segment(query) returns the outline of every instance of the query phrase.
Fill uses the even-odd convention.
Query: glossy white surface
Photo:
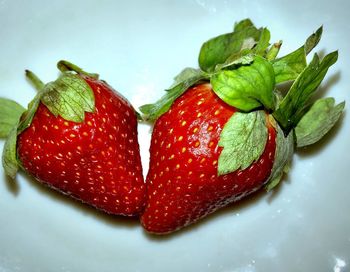
[[[146,234],[135,220],[106,216],[47,189],[21,173],[15,182],[6,179],[0,169],[0,272],[27,271],[51,271],[55,272],[92,271],[194,271],[247,272],[270,271],[350,271],[350,186],[348,173],[350,158],[350,127],[347,113],[339,126],[318,145],[295,155],[292,170],[281,186],[271,194],[262,193],[240,203],[224,209],[195,225],[170,236],[154,237]],[[335,97],[338,102],[345,100],[350,104],[350,50],[349,1],[319,1],[216,1],[212,0],[162,1],[20,1],[1,0],[0,8],[0,96],[11,98],[26,106],[35,93],[24,77],[24,69],[31,69],[45,81],[52,81],[58,74],[55,65],[58,60],[67,59],[91,72],[97,72],[136,106],[153,101],[162,95],[162,90],[171,84],[173,76],[186,66],[197,66],[197,55],[202,42],[216,35],[229,31],[235,21],[249,17],[259,26],[268,26],[272,33],[272,41],[283,38],[284,44],[281,54],[296,48],[320,25],[324,24],[324,36],[317,50],[325,53],[339,48],[340,60],[331,69],[320,92]],[[139,131],[145,173],[147,166],[150,127],[141,124]]]

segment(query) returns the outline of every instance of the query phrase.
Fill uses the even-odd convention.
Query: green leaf
[[[174,87],[178,85],[191,78],[196,77],[202,74],[202,72],[201,70],[189,67],[185,67],[177,76],[174,77],[174,82],[169,89],[165,90],[167,91],[171,90]]]
[[[272,45],[271,46],[268,50],[266,54],[266,59],[270,61],[274,60],[278,54],[280,49],[282,45],[282,41],[279,41],[277,42]]]
[[[281,58],[272,61],[272,63],[276,78],[276,84],[287,81],[294,80],[303,70],[306,66],[307,65],[304,47],[302,47],[297,50]]]
[[[287,55],[281,58],[277,59],[272,62],[274,68],[276,79],[276,84],[279,83],[296,79],[301,72],[303,71],[307,64],[306,59],[306,55],[317,45],[321,38],[322,32],[322,26],[316,32],[309,36],[304,45]]]
[[[222,175],[233,172],[239,169],[246,169],[255,161],[259,159],[265,148],[268,136],[268,131],[266,125],[266,116],[264,111],[256,111],[248,113],[235,112],[233,115],[225,125],[220,135],[219,146],[223,148],[218,161],[218,175]]]
[[[268,181],[265,186],[266,190],[269,191],[275,187],[281,180],[284,173],[288,172],[290,164],[291,163],[294,151],[294,138],[293,133],[289,133],[286,138],[283,131],[277,123],[276,125],[276,147],[273,167]],[[276,122],[273,120],[274,124]]]
[[[274,109],[274,99],[273,90],[275,85],[273,68],[271,64],[262,57],[256,56],[253,63],[248,66],[242,66],[234,70],[227,70],[221,71],[211,77],[211,82],[214,92],[226,103],[243,111],[250,111],[259,107],[264,106],[268,109]]]
[[[259,40],[253,50],[257,55],[265,56],[267,48],[268,48],[270,39],[270,32],[267,28],[263,28],[263,29],[260,36]]]
[[[17,172],[19,167],[18,165],[16,153],[17,132],[17,126],[15,126],[11,130],[5,143],[2,155],[2,164],[5,171],[5,174],[13,179],[15,178]]]
[[[309,110],[302,118],[296,127],[295,131],[297,142],[297,147],[302,147],[316,143],[318,141],[333,127],[340,117],[345,105],[345,101],[335,106],[335,102],[334,98],[324,98],[316,101]]]
[[[46,105],[50,111],[52,113],[56,116],[60,115],[63,118],[69,121],[79,122],[83,122],[85,117],[85,112],[94,112],[95,103],[94,98],[94,94],[90,86],[78,75],[67,72],[64,72],[56,81],[46,84],[41,99],[42,103]]]
[[[9,134],[5,143],[2,155],[2,162],[4,170],[6,175],[14,179],[19,168],[19,165],[17,159],[16,144],[17,146],[17,136],[27,128],[29,127],[31,123],[35,113],[40,103],[40,99],[42,92],[41,90],[35,97],[28,105],[28,109],[23,112],[21,119],[17,119],[17,123],[13,126]]]
[[[14,126],[17,125],[20,117],[25,110],[22,106],[15,102],[15,101],[3,98],[0,98],[0,138],[6,138]]]
[[[257,28],[251,24],[250,20],[246,20],[237,24],[233,32],[221,35],[209,40],[202,45],[199,56],[199,65],[202,70],[208,72],[213,72],[218,64],[224,63],[230,56],[238,53],[242,50],[247,49],[251,49],[255,46],[261,35],[262,30]]]
[[[303,71],[294,82],[289,91],[280,104],[278,109],[272,114],[282,127],[286,134],[287,133],[296,126],[305,113],[305,108],[308,102],[319,86],[326,74],[330,66],[334,64],[337,60],[338,55],[337,50],[325,56],[321,63],[317,54],[315,54],[311,62]]]
[[[254,25],[250,19],[249,18],[245,18],[247,19],[244,19],[240,21],[235,23],[234,26],[234,32],[238,32],[246,29],[252,27],[254,27]]]
[[[310,36],[308,38],[305,43],[304,47],[306,55],[308,55],[312,50],[319,42],[321,38],[323,30],[323,28],[322,26],[318,28],[315,33],[314,33]]]
[[[144,120],[154,121],[166,112],[167,112],[175,100],[180,96],[189,88],[199,82],[203,80],[207,79],[207,75],[197,69],[197,73],[188,78],[181,76],[177,78],[187,78],[180,82],[174,85],[169,89],[165,91],[167,91],[165,95],[159,99],[156,103],[152,104],[147,104],[140,107],[140,111],[144,114]]]
[[[239,52],[230,56],[224,63],[216,65],[215,70],[216,72],[221,70],[224,69],[231,69],[238,68],[238,66],[251,64],[254,60],[254,55],[252,52],[252,50],[243,50]]]

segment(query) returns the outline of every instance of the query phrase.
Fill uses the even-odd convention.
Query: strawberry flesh
[[[228,119],[235,113],[235,109],[222,101],[212,90],[209,84],[202,84],[191,88],[175,101],[170,110],[164,114],[156,121],[153,132],[150,150],[150,168],[146,179],[148,202],[141,219],[142,224],[147,231],[160,234],[174,231],[196,221],[201,218],[230,203],[238,200],[262,187],[271,173],[276,146],[275,139],[275,130],[270,124],[268,129],[269,133],[267,144],[261,157],[248,168],[244,170],[238,170],[232,173],[220,176],[217,175],[218,158],[222,149],[218,144],[220,134]]]
[[[65,120],[59,116],[55,117],[41,102],[29,128],[18,136],[17,147],[18,156],[23,168],[41,182],[63,193],[71,196],[108,213],[125,215],[130,216],[139,214],[143,207],[145,195],[145,188],[142,175],[142,170],[137,137],[137,120],[135,112],[130,104],[105,83],[86,76],[82,76],[92,89],[95,96],[95,113],[86,113],[84,123],[76,123]]]

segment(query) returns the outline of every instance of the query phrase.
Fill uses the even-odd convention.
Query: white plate
[[[296,155],[291,172],[282,185],[272,194],[262,193],[239,204],[231,206],[174,235],[158,238],[146,234],[135,220],[106,216],[43,187],[24,174],[20,174],[15,182],[8,180],[1,172],[0,194],[0,271],[87,271],[269,271],[350,271],[350,187],[348,171],[350,161],[348,116],[345,115],[338,127],[318,145]],[[182,1],[70,1],[19,1],[1,0],[0,8],[0,96],[11,98],[25,106],[36,93],[24,78],[24,69],[31,69],[45,81],[52,81],[58,74],[55,64],[59,59],[66,59],[100,75],[129,99],[136,106],[152,101],[161,96],[162,90],[170,85],[174,75],[186,66],[197,66],[197,56],[201,44],[207,39],[230,30],[235,21],[249,17],[259,26],[268,26],[272,33],[272,41],[283,39],[284,43],[281,55],[300,46],[307,36],[323,24],[325,33],[317,50],[324,53],[339,49],[340,59],[330,70],[321,92],[334,97],[339,102],[346,99],[350,103],[350,53],[349,1],[337,1],[216,1],[212,0]],[[150,135],[148,126],[142,125],[139,129],[144,167],[146,173]]]

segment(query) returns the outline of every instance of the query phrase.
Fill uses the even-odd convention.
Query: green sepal
[[[95,79],[99,79],[99,75],[95,73],[89,73],[85,71],[81,68],[74,64],[65,60],[60,60],[57,64],[57,68],[62,72],[73,71],[79,74],[82,74],[91,77]]]
[[[240,66],[239,68],[232,70],[224,70],[212,75],[210,82],[211,82],[214,92],[226,103],[239,109],[246,112],[263,106],[269,110],[273,110],[275,106],[274,96],[273,92],[275,85],[274,73],[272,65],[265,59],[259,56],[255,56],[253,63],[247,66]]]
[[[242,20],[238,22],[235,22],[234,25],[234,29],[233,27],[234,32],[237,32],[242,31],[251,27],[254,27],[254,25],[250,19],[248,18]]]
[[[27,110],[22,114],[20,122],[19,122],[17,130],[18,130],[18,134],[19,134],[29,127],[40,103],[41,93],[40,91],[28,105]]]
[[[16,147],[17,137],[17,126],[14,126],[9,133],[3,149],[2,158],[2,164],[6,175],[14,179],[18,170],[19,166],[17,159]]]
[[[266,56],[266,59],[270,61],[274,60],[277,56],[279,52],[282,45],[282,41],[279,41],[277,42],[270,46],[270,47],[267,52],[265,58]]]
[[[17,159],[17,153],[16,149],[17,143],[17,136],[27,128],[29,127],[31,123],[35,113],[36,112],[40,102],[41,92],[39,92],[35,97],[28,105],[28,107],[17,120],[10,132],[6,140],[3,151],[2,156],[2,164],[6,175],[14,179],[19,168],[19,163]],[[41,86],[41,81],[39,82],[35,82],[35,86]]]
[[[335,102],[334,98],[324,98],[316,101],[301,119],[295,129],[296,139],[297,143],[297,147],[302,147],[313,144],[320,140],[335,124],[339,119],[342,113],[345,106],[345,101],[335,106]]]
[[[2,162],[4,170],[6,175],[14,179],[19,168],[19,163],[17,159],[17,153],[16,149],[17,143],[17,136],[22,132],[29,127],[40,103],[40,100],[42,92],[39,92],[29,104],[27,110],[24,111],[20,119],[16,125],[13,128],[8,136],[4,146],[2,157]]]
[[[76,122],[83,122],[85,118],[85,112],[94,112],[95,106],[94,94],[91,88],[86,81],[79,76],[79,75],[68,72],[63,72],[61,76],[56,81],[46,84],[42,92],[41,101],[50,111],[50,112],[56,116],[60,116],[66,120]]]
[[[270,36],[270,32],[267,28],[263,28],[261,32],[259,40],[255,46],[254,45],[253,51],[256,55],[265,56],[266,54],[267,49],[269,46]]]
[[[236,24],[233,32],[221,35],[211,39],[204,43],[201,48],[198,61],[201,69],[206,72],[213,72],[218,64],[223,64],[230,56],[238,53],[242,50],[247,49],[252,49],[258,42],[262,32],[262,29],[257,29],[248,18]]]
[[[15,125],[16,126],[20,117],[25,110],[26,109],[14,101],[9,99],[1,98],[0,99],[0,138],[6,138],[9,134]]]
[[[249,65],[254,61],[255,55],[259,55],[264,56],[266,55],[266,50],[269,46],[270,34],[269,30],[265,27],[261,32],[259,41],[254,40],[251,45],[246,47],[248,48],[243,48],[238,52],[232,54],[226,59],[224,63],[220,63],[216,65],[214,71],[217,72],[224,69],[235,69],[242,65]]]
[[[277,110],[273,114],[274,117],[279,123],[283,129],[286,135],[296,126],[305,113],[308,102],[319,86],[326,74],[330,66],[336,62],[338,57],[338,52],[336,51],[325,56],[321,62],[317,54],[314,55],[314,57],[310,63],[303,71],[294,82],[287,94],[282,101]]]
[[[214,73],[224,69],[233,69],[238,68],[238,67],[243,65],[247,65],[251,64],[254,60],[254,55],[252,52],[252,50],[246,49],[247,50],[243,50],[235,54],[232,54],[225,62],[221,64],[217,64],[215,68],[215,72],[212,74],[216,75]]]
[[[272,63],[274,70],[276,78],[276,84],[288,81],[293,80],[301,73],[306,66],[307,65],[304,48],[303,47],[281,58],[276,59],[272,61]]]
[[[285,136],[283,131],[273,118],[274,117],[270,117],[271,123],[274,124],[276,132],[276,148],[274,157],[274,161],[270,176],[265,186],[265,190],[269,191],[278,185],[282,178],[284,173],[288,173],[294,152],[294,137],[293,133],[289,133],[288,136]]]
[[[306,55],[317,45],[321,38],[322,34],[322,26],[317,31],[308,37],[304,45],[292,52],[283,57],[271,61],[275,72],[276,80],[276,84],[296,79],[299,75],[305,68],[307,64]],[[267,58],[270,60],[270,57]]]
[[[316,47],[320,40],[322,36],[323,30],[323,26],[322,26],[318,28],[313,34],[308,37],[304,45],[305,54],[307,55]]]
[[[174,84],[168,89],[166,90],[166,94],[153,104],[146,104],[140,107],[140,111],[144,114],[144,120],[150,121],[154,121],[163,114],[168,111],[171,106],[175,100],[183,94],[187,89],[201,81],[208,79],[208,75],[200,70],[189,68],[185,69],[179,75],[174,78],[175,80]]]
[[[192,67],[187,67],[181,71],[178,75],[174,77],[174,80],[173,84],[169,89],[176,86],[176,85],[180,84],[184,81],[188,79],[196,76],[200,74],[201,73],[199,69],[191,68]]]
[[[268,132],[266,124],[266,115],[264,111],[252,111],[254,112],[247,113],[235,112],[225,125],[221,133],[218,145],[223,148],[218,161],[218,175],[222,175],[230,173],[240,169],[244,170],[249,167],[252,163],[260,158],[265,148],[268,137]]]

